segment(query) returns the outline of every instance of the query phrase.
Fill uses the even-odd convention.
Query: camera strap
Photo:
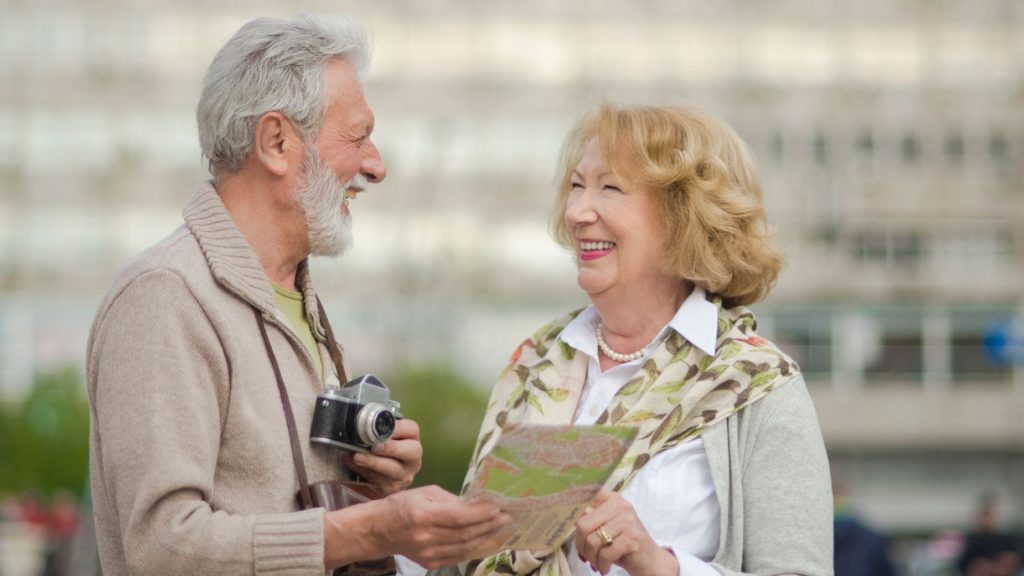
[[[293,411],[276,356],[269,339],[261,312],[254,307],[254,311],[264,344],[274,372],[281,399],[291,444],[294,464],[300,487],[299,494],[303,510],[315,507],[303,459]],[[367,485],[356,482],[346,482],[328,481],[317,483],[316,489],[320,495],[318,505],[324,506],[322,492],[336,491],[340,496],[334,497],[339,503],[338,508],[346,506],[351,498],[357,501],[379,497],[365,492]],[[332,576],[346,575],[351,576],[375,576],[394,575],[397,571],[394,558],[390,556],[384,558],[360,562],[331,571]],[[347,382],[347,377],[343,365],[343,354],[335,338],[322,303],[317,296],[318,313],[327,338],[327,346],[341,382]]]
[[[343,354],[339,345],[335,337],[323,305],[318,296],[316,298],[319,318],[325,332],[327,340],[327,348],[335,366],[340,383],[346,383],[348,380],[343,363]]]
[[[273,351],[261,312],[254,307],[254,311],[263,341],[274,372],[281,399],[289,434],[293,458],[300,489],[300,497],[303,509],[309,509],[313,507],[312,499],[293,412],[276,356]],[[323,309],[321,305],[321,314],[323,314]]]

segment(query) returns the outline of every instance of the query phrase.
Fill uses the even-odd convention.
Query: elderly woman
[[[588,512],[577,522],[575,536],[550,555],[511,550],[461,567],[466,574],[628,574],[635,576],[758,574],[832,574],[832,515],[828,465],[817,419],[798,366],[772,343],[757,335],[755,317],[746,306],[764,298],[776,280],[783,259],[769,241],[759,183],[745,146],[728,126],[691,108],[604,107],[578,124],[564,145],[554,230],[557,239],[575,253],[579,283],[592,304],[549,323],[520,345],[492,394],[467,482],[504,427],[512,423],[613,424],[639,427],[637,439]]]

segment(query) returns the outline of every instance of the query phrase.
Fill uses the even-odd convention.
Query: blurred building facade
[[[998,494],[1010,519],[1020,524],[1024,511],[1024,368],[1005,359],[1024,312],[1024,29],[1024,6],[1014,0],[885,2],[611,1],[480,3],[439,0],[375,3],[317,0],[304,7],[317,13],[358,15],[369,26],[377,46],[365,88],[377,116],[376,141],[389,165],[389,178],[353,203],[357,244],[341,261],[315,261],[313,270],[357,371],[386,372],[396,364],[446,360],[459,353],[472,359],[459,368],[488,387],[516,343],[558,312],[584,304],[569,257],[546,234],[559,144],[572,121],[601,102],[693,102],[729,121],[749,144],[763,176],[770,218],[789,263],[772,298],[757,308],[764,332],[793,354],[807,374],[831,454],[865,513],[886,528],[912,533],[965,524],[979,491]],[[112,275],[128,258],[180,225],[180,206],[205,175],[195,133],[194,108],[202,75],[217,48],[241,23],[258,14],[287,14],[276,3],[180,2],[175,6],[142,0],[3,1],[0,17],[0,398],[21,395],[37,368],[62,361],[82,362],[90,320]]]

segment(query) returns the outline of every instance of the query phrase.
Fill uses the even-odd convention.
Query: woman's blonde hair
[[[772,244],[762,201],[762,189],[745,144],[728,125],[690,107],[618,107],[606,104],[580,122],[569,134],[562,148],[557,202],[552,224],[553,235],[562,245],[573,248],[573,231],[566,226],[565,215],[573,173],[591,139],[597,138],[603,156],[620,183],[649,190],[658,205],[659,222],[666,240],[663,248],[665,269],[722,297],[728,305],[745,305],[759,301],[767,295],[777,279],[784,258]]]

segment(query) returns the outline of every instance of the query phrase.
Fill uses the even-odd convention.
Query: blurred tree
[[[88,461],[89,407],[85,397],[82,377],[74,367],[67,367],[38,375],[29,393],[20,404],[0,412],[0,434],[5,440],[0,445],[0,461],[7,463],[0,475],[0,493],[15,494],[30,491],[49,496],[64,490],[79,495],[88,480]]]
[[[470,382],[450,366],[420,366],[400,370],[385,381],[392,389],[394,399],[400,402],[403,415],[416,421],[421,429],[421,441],[424,449],[423,466],[416,479],[416,486],[435,484],[455,493],[460,492],[486,405],[489,392]]]
[[[15,412],[17,405],[0,402],[0,502],[3,496],[11,492],[10,488],[13,484],[17,475],[13,465],[15,456],[14,451],[16,435],[15,428]]]

